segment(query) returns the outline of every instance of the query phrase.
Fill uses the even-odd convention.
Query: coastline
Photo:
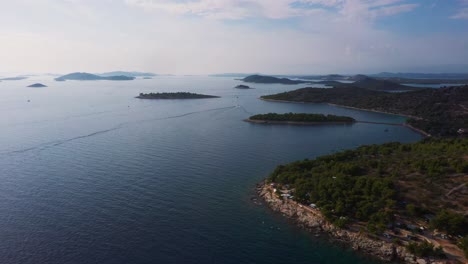
[[[437,264],[452,263],[445,260],[438,260],[431,258],[420,258],[412,254],[403,246],[395,244],[390,241],[386,241],[379,239],[373,238],[361,231],[361,227],[357,225],[344,229],[339,228],[327,221],[320,211],[298,203],[290,199],[280,198],[274,193],[272,188],[264,181],[256,185],[256,193],[265,201],[269,208],[274,211],[278,212],[291,219],[300,227],[314,233],[321,233],[329,235],[332,239],[341,242],[350,247],[354,250],[387,262],[401,262],[411,264],[428,263]]]
[[[379,113],[405,117],[419,120],[422,118],[418,117],[409,115],[393,113],[389,112],[371,109],[360,108],[330,103],[325,103],[325,104],[338,107],[347,108],[355,110],[365,111]],[[420,129],[414,127],[407,123],[403,123],[399,125],[404,126],[420,134],[425,137],[432,137],[432,135]],[[289,103],[310,104],[308,103],[310,102],[300,102],[283,100],[267,99],[259,97],[261,98],[258,99],[271,102]],[[381,124],[377,122],[358,121],[356,121],[362,123]],[[387,124],[390,125],[398,125],[398,124]],[[311,104],[317,104],[315,103],[310,103]]]

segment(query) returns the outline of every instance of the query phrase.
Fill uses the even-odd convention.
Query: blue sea
[[[24,81],[0,81],[0,263],[97,263],[102,264],[139,263],[322,263],[378,263],[322,237],[317,237],[295,226],[287,219],[252,201],[255,196],[255,185],[270,174],[277,165],[354,148],[363,145],[396,141],[413,143],[422,137],[405,127],[368,124],[310,126],[268,126],[242,122],[251,115],[272,112],[299,112],[347,115],[360,120],[392,123],[405,121],[403,117],[348,109],[321,104],[276,103],[259,100],[260,96],[301,88],[303,85],[250,85],[256,89],[246,90],[233,89],[240,81],[225,77],[183,76],[160,76],[149,80],[119,81],[77,81],[55,82],[51,76],[34,76]],[[182,100],[144,100],[133,98],[140,93],[185,91],[222,96],[218,99]],[[45,88],[25,88],[36,81],[49,86]]]

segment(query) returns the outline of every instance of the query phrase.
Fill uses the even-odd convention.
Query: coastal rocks
[[[362,232],[338,228],[326,220],[320,211],[309,208],[307,206],[299,204],[289,199],[280,199],[267,184],[261,184],[257,186],[257,193],[267,204],[271,209],[284,215],[295,221],[297,225],[309,231],[316,233],[325,233],[329,234],[331,238],[340,241],[356,250],[375,257],[385,261],[396,261],[413,264],[428,264],[445,263],[443,262],[436,262],[432,260],[418,258],[407,251],[405,247],[394,244],[390,242],[374,239]]]

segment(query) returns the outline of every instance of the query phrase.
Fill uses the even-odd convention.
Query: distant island
[[[341,124],[352,123],[356,121],[355,119],[350,117],[344,116],[328,115],[320,114],[298,113],[287,113],[283,114],[271,113],[266,114],[262,114],[254,115],[244,121],[255,123],[268,124],[279,124],[302,125],[306,125],[329,124]]]
[[[249,83],[272,84],[283,84],[290,85],[308,83],[310,82],[298,80],[293,80],[286,78],[280,78],[269,76],[256,75],[252,75],[246,77],[240,80]]]
[[[193,93],[185,92],[178,92],[174,93],[150,93],[144,94],[146,93],[139,93],[141,94],[135,98],[144,99],[200,99],[215,98],[219,98],[219,96],[206,95]]]
[[[301,80],[293,80],[286,78],[280,78],[271,76],[253,75],[245,77],[242,81],[250,83],[275,84],[285,84],[289,85],[298,84],[323,84],[328,86],[337,87],[356,87],[369,89],[373,90],[384,91],[403,91],[418,90],[423,88],[417,87],[413,87],[397,83],[390,80],[387,80],[372,78],[365,75],[357,75],[350,77],[334,74],[336,75],[316,76],[312,77],[317,78],[321,80],[316,82]],[[307,79],[311,77],[304,76],[299,78]],[[353,81],[352,83],[344,82],[339,81]]]
[[[40,83],[36,83],[28,86],[26,87],[32,87],[36,88],[47,87],[46,85]]]
[[[357,87],[362,88],[379,91],[402,91],[419,90],[423,88],[418,87],[414,87],[403,85],[393,81],[377,79],[369,77],[362,75],[360,75],[356,81],[352,83],[343,83],[337,84],[335,83],[330,86],[337,87]]]
[[[97,74],[96,75],[103,77],[121,76],[136,77],[153,77],[157,76],[156,74],[147,72],[126,71],[125,71],[112,71],[114,72],[109,72]]]
[[[408,263],[437,263],[432,261],[441,260],[446,263],[444,259],[466,263],[468,255],[468,218],[466,214],[468,210],[468,139],[425,140],[412,144],[390,143],[379,145],[371,145],[309,160],[298,161],[277,167],[264,183],[258,185],[257,192],[273,210],[293,219],[301,226],[311,231],[327,233],[357,250],[368,253],[387,261],[400,261]]]
[[[288,92],[272,95],[262,96],[261,99],[273,101],[298,102],[321,103],[326,103],[353,108],[394,114],[408,116],[407,125],[419,131],[424,134],[439,137],[454,137],[468,134],[468,86],[455,86],[437,89],[419,89],[421,90],[402,93],[390,93],[355,87],[319,88],[304,88]]]
[[[123,76],[125,75],[110,76],[106,77],[88,73],[81,72],[77,72],[75,73],[71,73],[54,79],[57,81],[76,80],[85,81],[106,80],[119,81],[123,81],[134,80],[135,78],[136,77]]]
[[[362,74],[354,75],[337,75],[339,74],[321,75],[297,76],[298,78],[306,80],[321,80],[327,82],[333,81],[337,82],[342,81],[352,81],[354,82],[362,80],[366,78],[370,78],[375,80],[386,81],[399,84],[468,84],[468,74],[430,74],[392,73],[381,73],[377,74],[372,74],[367,76]]]
[[[0,78],[0,81],[15,81],[24,80],[28,78],[29,77],[23,76],[19,76],[17,77],[12,77]]]
[[[243,85],[238,85],[233,88],[240,89],[254,89],[250,87],[251,86]]]

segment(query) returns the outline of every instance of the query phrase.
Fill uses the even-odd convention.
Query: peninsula
[[[219,96],[206,95],[193,93],[185,92],[177,92],[173,93],[150,93],[144,94],[146,93],[139,93],[141,94],[135,98],[144,99],[200,99],[215,98],[219,98]]]
[[[321,88],[305,88],[283,93],[273,95],[263,96],[260,99],[271,101],[318,103],[325,103],[364,110],[388,113],[406,116],[408,116],[407,125],[429,135],[437,137],[455,137],[467,134],[468,122],[468,86],[456,86],[437,89],[422,89],[415,91],[400,93],[390,93],[355,87],[341,87],[325,89]]]
[[[433,263],[438,260],[466,263],[468,255],[468,183],[468,139],[449,139],[439,140],[432,139],[410,144],[392,143],[365,146],[335,154],[278,166],[265,182],[256,187],[258,192],[272,209],[295,220],[301,226],[313,231],[328,233],[332,237],[351,245],[353,249],[367,253],[388,261],[403,261],[407,263]]]
[[[115,81],[124,81],[133,80],[136,78],[134,77],[121,75],[111,76],[101,76],[93,74],[81,72],[77,72],[75,73],[71,73],[54,79],[57,81],[75,80],[84,81],[108,80]]]
[[[345,116],[328,115],[320,114],[298,113],[286,113],[284,114],[270,113],[267,114],[260,114],[252,116],[245,120],[247,122],[265,124],[277,124],[300,125],[307,125],[330,124],[349,124],[357,121],[353,118]]]

